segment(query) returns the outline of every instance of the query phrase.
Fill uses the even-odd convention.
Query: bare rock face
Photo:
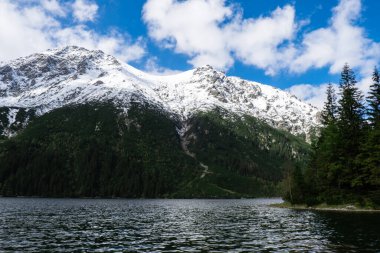
[[[314,129],[319,126],[319,112],[317,108],[303,102],[286,92],[267,85],[240,79],[236,77],[229,77],[208,65],[203,67],[170,76],[154,76],[138,70],[127,64],[120,62],[115,58],[105,54],[101,51],[92,51],[78,47],[72,46],[59,49],[49,50],[45,52],[17,59],[0,65],[0,107],[24,108],[33,109],[40,115],[57,108],[67,105],[94,102],[111,102],[127,111],[132,102],[149,103],[184,121],[199,111],[206,111],[218,108],[242,115],[248,115],[256,117],[277,128],[283,129],[297,135],[303,135],[307,138]]]

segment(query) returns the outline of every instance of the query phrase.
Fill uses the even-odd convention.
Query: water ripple
[[[196,252],[275,252],[298,251],[321,252],[380,252],[380,216],[376,214],[349,214],[323,213],[272,208],[268,204],[282,201],[278,199],[233,200],[128,200],[74,199],[40,199],[0,198],[0,250],[5,251],[38,252],[42,251],[79,252]]]

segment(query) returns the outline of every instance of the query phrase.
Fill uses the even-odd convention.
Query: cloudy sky
[[[366,91],[370,83],[370,75],[375,65],[380,65],[380,30],[377,26],[380,22],[380,0],[317,0],[313,1],[273,0],[146,0],[0,0],[0,61],[6,61],[50,48],[72,45],[82,46],[91,49],[100,49],[140,69],[157,74],[169,74],[208,64],[231,75],[272,85],[287,90],[308,102],[318,106],[323,104],[325,86],[327,82],[338,83],[341,67],[347,62],[354,68],[362,90]]]

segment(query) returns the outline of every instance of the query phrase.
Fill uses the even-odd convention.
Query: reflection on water
[[[0,251],[87,251],[166,252],[205,252],[209,251],[220,252],[231,251],[235,252],[248,251],[282,251],[355,252],[380,252],[380,214],[341,213],[298,211],[268,207],[268,204],[280,202],[280,199],[232,200],[109,200],[77,199],[40,199],[0,198]]]

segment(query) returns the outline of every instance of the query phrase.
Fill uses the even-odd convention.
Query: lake
[[[380,252],[380,215],[368,213],[344,213],[291,210],[269,207],[270,203],[279,203],[282,199],[198,200],[139,200],[117,199],[52,199],[30,198],[0,198],[0,251],[38,251],[62,251],[71,252],[75,251],[146,252],[245,252],[259,251],[268,252],[300,251],[333,252]]]

